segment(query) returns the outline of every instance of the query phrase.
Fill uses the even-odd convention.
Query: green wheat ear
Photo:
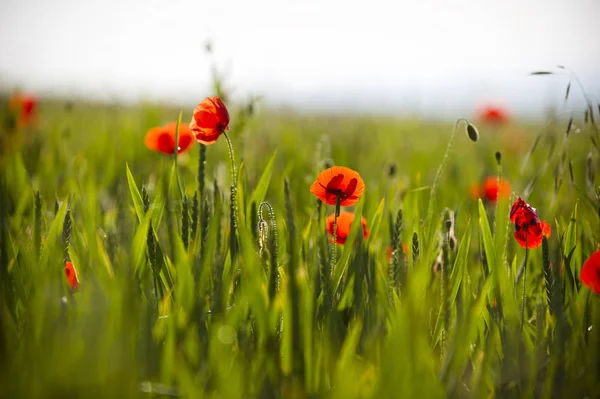
[[[390,261],[389,269],[390,285],[393,291],[400,294],[401,287],[405,280],[404,271],[404,257],[402,251],[402,239],[403,217],[402,209],[398,209],[393,229],[392,254]]]
[[[69,206],[66,211],[63,223],[62,240],[63,245],[64,249],[64,263],[70,260],[68,249],[69,245],[72,227],[71,211]],[[70,199],[69,202],[70,204]]]
[[[412,241],[413,262],[413,268],[417,264],[419,256],[419,239],[417,231],[413,232]]]
[[[257,215],[258,215],[257,230],[259,245],[259,255],[266,260],[269,267],[268,272],[269,279],[268,286],[268,294],[270,302],[273,303],[276,294],[279,289],[280,282],[278,268],[278,231],[274,209],[269,202],[263,201],[258,208]],[[268,222],[265,220],[262,213],[263,207],[267,209]],[[268,221],[272,226],[269,228]]]

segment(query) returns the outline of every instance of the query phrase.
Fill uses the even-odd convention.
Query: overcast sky
[[[600,97],[600,0],[425,0],[421,1],[285,0],[216,0],[212,1],[160,0],[0,0],[0,83],[3,87],[18,86],[45,93],[58,91],[96,97],[178,101],[193,103],[209,94],[209,59],[203,50],[204,41],[211,39],[215,48],[214,56],[220,67],[228,72],[228,81],[239,98],[250,93],[263,94],[269,104],[407,112],[463,113],[482,103],[494,101],[520,112],[541,112],[550,99],[561,98],[569,77],[529,77],[529,72],[563,64],[576,71],[589,91]],[[574,100],[581,96],[574,87],[572,94]]]

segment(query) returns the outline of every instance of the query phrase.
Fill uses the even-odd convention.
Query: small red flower
[[[347,238],[350,232],[351,226],[354,219],[354,213],[344,211],[340,213],[337,219],[337,228],[336,243],[341,245],[345,244]],[[332,214],[327,217],[326,222],[327,232],[332,236],[334,232],[334,224],[335,214]],[[366,238],[369,236],[369,232],[366,228],[367,223],[366,219],[362,216],[361,221],[363,233],[363,237]],[[334,241],[331,238],[330,241]]]
[[[18,126],[22,127],[31,125],[34,121],[37,114],[37,105],[38,103],[37,98],[31,95],[19,94],[15,94],[10,98],[9,103],[9,107],[11,111],[17,114],[18,120]]]
[[[163,126],[150,129],[147,133],[145,139],[145,145],[150,149],[154,151],[159,151],[170,156],[174,153],[175,147],[176,129],[177,123],[173,122]],[[186,151],[193,142],[194,138],[187,125],[180,124],[179,129],[179,138],[178,153]]]
[[[478,118],[481,122],[493,125],[502,125],[507,123],[510,119],[508,112],[502,108],[497,106],[487,106],[480,109],[479,113]]]
[[[188,127],[195,137],[197,141],[205,145],[209,145],[215,143],[219,137],[224,131],[229,129],[228,125],[230,120],[228,110],[220,98],[216,96],[205,99],[197,105],[193,112],[193,117]]]
[[[600,294],[600,250],[598,250],[589,257],[583,265],[580,276],[580,281],[584,284],[596,294]]]
[[[483,187],[487,200],[491,202],[496,202],[499,197],[509,199],[511,192],[511,187],[509,183],[505,179],[501,179],[498,185],[498,178],[491,176],[485,179]]]
[[[75,290],[78,288],[79,282],[78,280],[76,271],[71,261],[67,261],[65,265],[65,272],[67,279],[67,281],[71,289]]]
[[[541,245],[543,236],[550,237],[551,231],[549,224],[539,220],[537,210],[523,200],[519,197],[511,207],[510,216],[510,220],[515,226],[515,231],[514,236],[518,243],[524,248],[534,249]]]
[[[336,166],[327,169],[319,174],[316,181],[311,185],[310,189],[311,193],[324,202],[331,205],[335,205],[337,196],[341,199],[340,206],[351,206],[356,204],[363,193],[365,188],[365,184],[359,174],[355,171],[346,167]]]

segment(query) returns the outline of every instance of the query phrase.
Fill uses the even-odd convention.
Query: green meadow
[[[362,115],[317,115],[268,111],[257,102],[232,102],[220,93],[229,110],[235,177],[225,136],[207,147],[196,143],[177,156],[151,151],[143,145],[147,130],[176,120],[188,125],[194,108],[164,107],[156,104],[112,105],[40,99],[36,124],[18,127],[13,124],[6,97],[2,100],[0,144],[0,398],[444,398],[591,398],[600,396],[600,298],[580,281],[581,267],[600,242],[598,180],[600,115],[595,107],[535,123],[515,120],[499,125],[468,118],[479,134],[477,142],[469,139],[466,120],[445,122]],[[308,190],[318,174],[333,164],[357,170],[366,186],[357,205],[342,209],[356,216],[345,244],[333,247],[324,221],[336,208],[320,201]],[[508,213],[518,196],[527,201],[552,228],[539,247],[527,250],[517,243]],[[473,196],[469,188],[489,177],[501,177],[510,183],[510,195],[494,201]],[[79,285],[73,290],[64,274],[66,260],[74,265]],[[360,233],[359,215],[367,220],[368,237]],[[198,102],[214,93],[198,94]]]

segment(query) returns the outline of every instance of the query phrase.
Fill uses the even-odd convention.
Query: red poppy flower
[[[333,166],[319,174],[316,181],[311,185],[310,189],[311,193],[324,202],[331,205],[335,205],[337,196],[341,199],[340,206],[351,206],[355,204],[363,193],[365,188],[364,182],[357,172],[349,168],[338,166]]]
[[[147,133],[145,139],[145,144],[149,149],[162,152],[168,155],[174,154],[175,146],[176,128],[177,124],[175,121],[164,126],[152,128]],[[183,124],[180,124],[179,129],[179,138],[178,153],[186,151],[193,142],[194,137],[187,126]]]
[[[193,117],[188,127],[194,135],[197,141],[205,145],[209,145],[215,143],[221,134],[228,129],[229,119],[229,114],[226,107],[219,97],[216,96],[205,99],[197,105],[193,112]]]
[[[65,265],[65,272],[69,286],[74,290],[78,288],[79,282],[78,280],[76,271],[72,263],[73,262],[67,261]]]
[[[511,207],[510,216],[511,222],[515,224],[515,231],[514,236],[518,243],[524,248],[534,249],[541,245],[543,236],[550,237],[551,232],[550,225],[547,223],[539,220],[537,210],[523,200],[519,197]]]
[[[503,198],[509,198],[511,191],[511,187],[509,183],[505,179],[501,179],[500,184],[498,184],[498,178],[491,176],[485,179],[483,187],[487,200],[491,202],[497,202],[499,194]]]
[[[494,125],[499,125],[506,124],[510,119],[507,111],[500,107],[494,106],[487,106],[482,108],[479,112],[479,116],[478,118],[481,122]]]
[[[12,111],[18,115],[18,125],[21,127],[27,126],[32,124],[36,116],[37,112],[37,98],[31,95],[15,94],[10,98],[9,103],[9,107]]]
[[[581,282],[591,289],[595,294],[600,294],[600,250],[598,250],[589,257],[583,265],[581,271],[580,278]]]
[[[341,212],[337,219],[337,227],[336,244],[344,244],[350,232],[351,226],[355,216],[353,213],[344,211],[345,212]],[[332,214],[327,217],[326,222],[327,232],[332,236],[334,232],[333,228],[334,226],[334,222],[335,214]],[[366,219],[362,216],[361,221],[363,233],[363,237],[366,238],[369,236],[369,232],[366,228]],[[330,241],[334,241],[331,238]]]

